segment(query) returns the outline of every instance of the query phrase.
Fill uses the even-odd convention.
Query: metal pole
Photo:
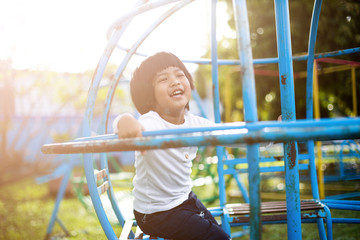
[[[258,122],[256,97],[255,82],[251,44],[246,2],[245,0],[234,0],[233,3],[235,11],[235,19],[237,34],[239,56],[242,76],[243,90],[244,113],[245,121],[248,122]],[[250,239],[261,239],[261,217],[260,208],[261,204],[260,189],[260,180],[259,157],[259,144],[248,144],[247,147],[248,174],[249,184],[250,210]]]
[[[281,98],[281,105],[282,119],[285,121],[292,121],[296,120],[293,68],[292,54],[291,41],[290,22],[288,1],[280,0],[275,0],[275,15],[276,21],[277,43],[279,62],[279,74]],[[284,144],[285,175],[286,187],[287,222],[288,232],[288,239],[301,239],[301,222],[300,205],[299,182],[298,162],[297,153],[297,141],[289,141]]]
[[[219,93],[218,70],[218,61],[217,49],[216,26],[216,18],[217,0],[212,0],[211,11],[211,59],[212,73],[213,95],[213,100],[215,123],[221,123],[220,108],[220,97]],[[216,151],[218,159],[217,169],[219,178],[218,187],[219,185],[219,193],[220,207],[224,210],[226,203],[226,196],[224,175],[223,170],[224,172],[224,165],[223,161],[224,155],[224,147],[217,146]],[[230,235],[231,233],[230,229],[230,225],[228,221],[228,216],[226,210],[221,217],[222,223],[222,227],[226,233]]]
[[[325,197],[324,183],[322,167],[322,152],[321,148],[322,144],[319,140],[316,143],[316,150],[317,150],[316,154],[317,158],[316,163],[318,175],[318,185],[319,195],[320,199],[324,199]],[[313,74],[313,86],[314,96],[313,100],[315,116],[315,119],[320,119],[320,111],[319,92],[318,77],[317,66],[317,62],[315,59],[314,63]]]

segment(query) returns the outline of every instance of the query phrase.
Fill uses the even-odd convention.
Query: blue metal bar
[[[211,9],[211,66],[213,90],[213,99],[214,113],[215,123],[219,123],[221,122],[220,109],[220,96],[219,92],[218,71],[218,65],[217,61],[218,57],[217,52],[217,47],[216,18],[217,0],[212,0]]]
[[[97,191],[97,187],[96,182],[93,171],[94,171],[93,164],[92,154],[88,153],[83,155],[84,157],[84,165],[85,173],[89,191],[94,208],[99,220],[107,238],[107,239],[112,240],[118,239],[107,217],[102,205],[100,197]]]
[[[231,234],[231,237],[232,239],[239,238],[248,234],[249,234],[249,229],[244,227],[242,232],[236,232]]]
[[[100,168],[102,169],[106,169],[107,173],[107,177],[109,186],[109,188],[107,192],[108,197],[112,206],[113,210],[118,221],[121,226],[124,226],[125,222],[125,219],[121,212],[116,199],[114,191],[112,185],[111,178],[108,165],[108,160],[106,154],[107,153],[101,153],[100,156]],[[135,237],[133,232],[131,231],[129,235],[129,238],[133,238]]]
[[[315,46],[317,34],[318,24],[320,13],[321,8],[322,0],[316,0],[314,4],[313,12],[312,17],[309,38],[308,48],[307,69],[307,73],[306,94],[306,115],[307,119],[313,119],[313,66],[315,55]]]
[[[213,92],[213,96],[214,118],[216,123],[221,123],[220,109],[220,105],[219,107],[220,101],[219,87],[218,76],[218,66],[217,61],[218,57],[217,53],[216,24],[216,18],[217,0],[212,0],[211,5],[211,59]],[[225,151],[224,147],[216,146],[216,152],[218,159],[218,164],[217,164],[219,193],[220,207],[225,209],[226,201],[226,195],[225,182],[223,170],[224,170],[224,165],[223,160],[225,156]],[[221,215],[222,227],[226,233],[230,235],[231,233],[230,227],[227,214]]]
[[[49,224],[47,228],[46,234],[46,238],[50,238],[50,235],[52,231],[56,218],[57,220],[57,215],[59,208],[61,202],[64,196],[71,174],[72,170],[71,172],[73,166],[71,164],[67,164],[66,166],[68,169],[64,174],[61,183],[56,199],[54,208],[50,219]],[[63,229],[66,230],[65,225]]]
[[[333,57],[351,54],[355,53],[360,52],[360,47],[356,47],[358,48],[353,48],[336,51],[327,52],[323,53],[315,54],[315,59],[318,59],[328,57]],[[278,58],[261,58],[257,59],[253,59],[253,64],[269,64],[278,63]],[[211,64],[211,59],[203,58],[201,59],[181,59],[184,63],[205,64]],[[218,65],[238,65],[240,64],[240,60],[232,59],[218,59]],[[298,55],[292,57],[293,61],[307,61],[308,57],[308,55]],[[118,48],[127,52],[129,51],[129,48],[127,48],[117,45]],[[148,54],[141,53],[137,52],[134,54],[144,57],[148,56]]]
[[[181,1],[179,0],[160,0],[156,2],[153,2],[141,5],[129,11],[125,14],[123,15],[111,24],[107,32],[107,40],[111,39],[112,33],[117,29],[121,28],[124,23],[125,22],[129,19],[130,19],[137,15],[155,8],[163,6],[171,3]]]
[[[145,137],[153,136],[170,135],[181,134],[196,133],[216,131],[238,130],[245,129],[249,131],[266,130],[271,128],[274,129],[283,129],[287,131],[293,128],[307,128],[324,127],[322,128],[338,126],[353,125],[360,124],[360,118],[346,118],[344,119],[340,118],[338,119],[332,119],[310,120],[302,120],[282,122],[274,121],[263,121],[259,122],[249,123],[240,122],[235,124],[231,123],[231,124],[224,123],[209,127],[185,128],[169,129],[165,130],[151,131],[145,131],[141,134]],[[101,135],[77,138],[73,141],[98,140],[109,140],[118,138],[116,134],[107,134]]]
[[[227,165],[231,165],[242,164],[247,163],[247,159],[245,158],[236,158],[232,159],[229,159],[225,162],[227,162]],[[265,162],[278,162],[282,160],[279,160],[274,157],[260,157],[259,161],[260,163]],[[308,158],[306,154],[303,154],[301,155],[302,159],[301,160],[309,159]],[[281,157],[283,156],[278,156]],[[300,161],[300,158],[299,159]]]
[[[347,141],[343,141],[340,145],[339,160],[339,164],[340,178],[343,179],[345,178],[345,171],[343,159],[344,157],[344,146],[348,144],[348,142]],[[349,149],[350,151],[350,146]]]
[[[283,172],[285,171],[285,167],[283,166],[269,166],[267,167],[261,167],[260,170],[261,173],[272,172]],[[299,165],[299,170],[307,170],[308,168],[308,166],[303,164],[301,165]],[[242,169],[238,169],[237,172],[240,173],[248,173],[248,169],[244,169],[246,168]]]
[[[109,41],[99,62],[93,77],[89,91],[85,114],[83,119],[82,128],[82,136],[91,136],[91,128],[93,115],[93,111],[95,104],[97,94],[102,77],[107,64],[112,53],[119,39],[123,33],[125,27],[120,30],[116,30]],[[97,215],[101,225],[108,239],[117,239],[117,237],[113,230],[111,225],[105,213],[99,196],[97,192],[97,187],[93,172],[94,168],[93,167],[92,154],[84,154],[84,165],[85,173],[92,202]]]
[[[344,200],[328,199],[323,199],[325,200],[321,200],[321,202],[326,204],[329,203],[341,204],[352,205],[360,205],[360,201],[354,200]]]
[[[133,45],[126,55],[116,71],[111,81],[111,85],[107,95],[105,107],[103,115],[102,121],[104,124],[105,129],[106,127],[108,118],[109,118],[110,109],[117,85],[121,75],[122,74],[131,58],[138,48],[142,43],[153,31],[157,27],[170,16],[177,11],[191,2],[193,0],[186,0],[188,1],[183,1],[173,7],[166,12],[152,23],[137,40]]]
[[[345,210],[360,211],[360,206],[354,205],[341,204],[331,203],[329,202],[325,204],[331,209],[340,209]]]
[[[287,129],[267,129],[256,131],[249,131],[242,133],[235,132],[229,133],[225,132],[221,133],[197,135],[164,136],[126,139],[101,140],[93,141],[75,142],[48,144],[42,146],[43,153],[50,154],[63,154],[76,153],[99,152],[126,151],[154,149],[164,148],[192,146],[215,146],[220,145],[227,146],[239,144],[252,144],[260,142],[283,141],[294,141],[296,140],[303,141],[311,139],[320,140],[329,140],[353,138],[359,138],[360,130],[360,124],[355,125],[324,127],[291,128]]]
[[[194,99],[196,103],[199,110],[200,110],[201,116],[208,119],[207,115],[206,114],[202,105],[201,104],[201,99],[197,91],[194,89],[192,92],[192,96]]]
[[[325,227],[323,219],[319,218],[317,220],[316,218],[316,222],[318,227],[319,236],[321,240],[326,239]]]
[[[61,220],[57,217],[56,216],[56,220],[59,225],[63,230],[65,232],[66,236],[71,236],[70,232],[69,232]]]
[[[342,50],[334,51],[323,53],[317,54],[315,55],[315,59],[330,57],[332,57],[344,55],[360,52],[360,47],[355,47],[357,48],[346,49]],[[302,60],[302,58],[299,58],[299,60]]]
[[[112,80],[112,83],[108,92],[106,103],[101,123],[98,132],[103,133],[107,130],[107,122],[111,104],[115,91],[117,85],[120,77],[127,64],[134,52],[141,44],[148,35],[159,25],[167,18],[175,12],[190,2],[188,0],[187,2],[183,2],[177,5],[168,11],[152,24],[138,40],[127,54],[120,65],[115,74]],[[114,211],[117,218],[122,227],[125,222],[124,218],[122,215],[117,203],[112,187],[110,187],[108,191],[108,195]],[[122,28],[118,31],[124,31],[131,18],[123,18],[128,21],[120,24],[123,24]],[[102,164],[107,166],[107,160],[105,155],[102,155]],[[140,8],[145,9],[141,6],[136,9]],[[131,231],[131,237],[134,235]],[[135,12],[136,14],[140,14],[136,11]]]
[[[315,48],[316,38],[322,0],[316,0],[314,3],[310,30],[308,47],[307,70],[307,74],[306,97],[306,119],[313,119],[313,64],[315,56]],[[309,157],[309,162],[311,187],[313,198],[319,200],[320,198],[318,184],[316,169],[315,157],[314,146],[314,140],[307,141],[307,146]],[[326,239],[325,232],[324,222],[318,218],[317,223],[319,234],[321,239]],[[331,226],[327,226],[328,230]]]
[[[358,218],[332,218],[332,222],[335,223],[341,223],[356,224],[360,224],[360,219]]]
[[[235,22],[238,42],[238,51],[240,62],[242,82],[242,90],[244,106],[244,117],[246,122],[258,122],[255,84],[255,79],[254,75],[252,51],[251,47],[249,23],[248,24],[247,6],[245,0],[233,0]],[[250,239],[261,239],[261,228],[260,207],[261,203],[260,192],[260,179],[259,156],[259,146],[257,143],[247,145],[248,174],[249,188],[250,214]]]
[[[281,105],[282,119],[285,121],[294,120],[296,119],[295,106],[294,81],[293,73],[290,22],[288,1],[279,0],[275,0],[275,11],[276,25],[279,66],[281,101]],[[297,151],[297,143],[294,141],[284,143],[285,174],[286,190],[287,220],[288,218],[288,239],[301,239],[301,219],[300,204],[299,181]]]
[[[324,209],[326,213],[326,218],[327,238],[328,240],[332,240],[333,239],[332,226],[332,218],[330,210],[328,207],[329,206],[324,206]],[[323,224],[319,224],[319,220],[318,222],[319,234],[321,235],[324,230],[324,228]]]
[[[119,30],[114,33],[108,43],[102,56],[101,57],[93,77],[89,91],[84,118],[82,126],[82,136],[91,136],[91,128],[93,115],[93,111],[100,82],[105,69],[111,55],[116,45],[124,30],[123,30]],[[113,230],[111,225],[105,213],[99,196],[97,191],[97,187],[93,172],[93,163],[91,154],[84,154],[84,168],[89,190],[95,211],[97,215],[101,225],[108,239],[117,239],[116,235]]]
[[[122,33],[121,31],[116,31],[113,35],[111,39],[108,43],[101,58],[95,71],[94,76],[91,83],[89,91],[88,96],[84,118],[82,126],[82,136],[86,137],[91,135],[91,127],[92,123],[91,123],[93,115],[93,109],[95,105],[96,97],[100,82],[108,61],[116,44]]]
[[[108,114],[107,114],[109,106],[111,103],[111,98],[108,97],[106,100],[106,104],[104,110],[104,111],[100,125],[99,124],[97,132],[100,134],[102,134],[106,133],[107,127],[107,122]],[[123,22],[122,25],[121,29],[118,29],[117,31],[120,36],[116,38],[118,42],[120,38],[125,31],[129,24],[131,23],[132,19],[133,18],[127,18],[126,21]],[[132,7],[135,8],[136,8],[146,3],[146,0],[140,0]],[[103,73],[100,74],[96,74],[96,77],[100,79],[101,82],[101,80]],[[114,49],[113,46],[110,50],[109,48],[109,55],[111,55]],[[117,84],[119,80],[118,79],[114,80],[113,78],[112,82],[116,81],[116,85]],[[111,92],[112,89],[110,84],[110,88],[108,92]],[[106,67],[107,61],[103,63],[105,64]],[[94,96],[95,98],[97,97],[95,96]]]
[[[234,179],[235,179],[238,186],[242,194],[242,196],[244,200],[244,202],[249,203],[250,201],[249,196],[247,190],[244,185],[240,180],[237,172],[233,174],[232,175]]]

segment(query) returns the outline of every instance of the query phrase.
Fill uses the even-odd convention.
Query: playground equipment
[[[316,119],[320,119],[320,113],[319,92],[318,75],[319,75],[317,66],[319,61],[320,62],[338,64],[344,64],[338,68],[328,68],[323,70],[322,73],[329,73],[337,71],[351,70],[352,92],[353,106],[353,110],[352,112],[353,116],[357,116],[357,99],[356,86],[355,67],[360,65],[359,63],[350,61],[336,59],[326,58],[316,59],[314,62],[314,70],[313,74],[314,82],[313,80],[314,98],[314,110]],[[319,180],[319,190],[321,198],[325,198],[325,192],[323,171],[321,170],[322,160],[323,158],[322,143],[317,141],[316,145],[317,165]],[[339,174],[340,179],[345,179],[344,170],[343,158],[344,158],[343,152],[344,146],[349,141],[343,141],[344,144],[340,144],[339,157],[340,172]],[[359,156],[359,151],[351,151],[350,147],[350,157]],[[356,146],[355,142],[352,143]],[[357,194],[351,194],[354,196]]]
[[[301,222],[314,222],[318,224],[320,237],[325,238],[324,218],[327,225],[327,237],[331,240],[332,222],[356,222],[356,219],[332,219],[328,207],[356,210],[360,210],[357,201],[335,202],[320,200],[316,182],[314,147],[314,141],[350,139],[360,138],[360,118],[312,120],[312,76],[317,23],[322,1],[315,1],[309,44],[308,55],[299,57],[308,62],[308,97],[309,105],[307,120],[295,121],[295,110],[291,46],[288,8],[287,1],[275,1],[278,48],[278,58],[270,59],[252,60],[249,31],[245,1],[234,1],[237,28],[240,61],[218,60],[216,44],[216,1],[212,1],[212,52],[211,60],[190,61],[202,64],[211,63],[214,89],[214,107],[216,127],[168,130],[143,133],[143,138],[120,140],[113,134],[105,134],[111,102],[119,77],[143,40],[150,34],[152,30],[174,12],[192,1],[159,1],[145,4],[141,2],[131,11],[113,24],[109,32],[110,40],[97,68],[90,88],[82,132],[83,138],[67,143],[44,145],[42,149],[43,153],[66,154],[83,153],[86,177],[94,207],[101,224],[108,239],[118,239],[111,226],[103,208],[99,194],[107,192],[119,222],[123,227],[121,238],[135,237],[130,230],[134,220],[125,221],[115,200],[111,180],[109,175],[105,152],[142,150],[186,146],[216,146],[218,163],[220,207],[212,209],[213,216],[221,217],[222,226],[229,234],[231,226],[250,225],[250,239],[261,239],[261,223],[288,223],[288,239],[301,239]],[[174,2],[179,2],[157,20],[153,24],[128,51],[115,74],[109,91],[103,116],[97,136],[91,137],[93,107],[103,72],[110,56],[131,19],[142,12]],[[259,142],[284,141],[284,151],[286,190],[286,202],[277,202],[261,203],[259,195],[260,174],[259,167]],[[283,122],[258,122],[257,118],[253,64],[278,62]],[[242,70],[244,107],[246,124],[221,124],[219,110],[219,92],[217,65],[226,63],[231,64],[239,64]],[[246,144],[250,187],[249,196],[250,204],[236,205],[227,205],[226,201],[224,175],[227,169],[223,165],[227,165],[224,148],[220,145]],[[296,141],[308,141],[309,160],[312,184],[313,199],[306,201],[300,201],[299,191],[298,154]],[[360,48],[352,49],[316,55],[316,58],[359,52]],[[100,153],[101,165],[94,175],[93,153]],[[264,216],[266,212],[280,214]],[[195,132],[202,134],[188,135]],[[101,180],[100,186],[96,183]]]
[[[315,150],[317,159],[316,163],[318,174],[319,189],[321,198],[325,198],[325,188],[324,183],[331,181],[348,180],[359,179],[359,174],[357,171],[351,170],[353,164],[347,164],[346,162],[357,162],[360,160],[359,149],[359,144],[355,141],[343,140],[345,141],[337,141],[317,142]],[[351,89],[353,108],[350,116],[357,116],[357,102],[358,102],[356,90],[356,74],[355,69],[360,66],[359,62],[338,59],[334,58],[325,57],[323,58],[314,59],[313,83],[314,103],[314,114],[316,119],[321,119],[320,112],[319,88],[318,79],[320,75],[334,73],[342,71],[349,71],[351,75]],[[339,170],[337,175],[325,176],[321,166],[327,163],[332,163],[339,164]],[[255,69],[255,75],[272,76],[278,76],[278,71],[269,70]],[[307,78],[307,72],[305,71],[294,73],[294,79]],[[345,196],[358,196],[357,192],[352,194],[342,195]],[[324,65],[320,68],[318,67],[320,63]],[[336,66],[327,66],[330,64],[336,64]],[[344,174],[346,170],[348,174]],[[348,168],[344,167],[348,165]]]

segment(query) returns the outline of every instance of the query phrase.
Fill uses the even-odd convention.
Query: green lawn
[[[49,221],[55,201],[55,197],[50,195],[47,184],[37,184],[32,179],[20,182],[8,187],[1,186],[0,194],[0,240],[35,239],[44,239]],[[56,222],[52,234],[53,239],[102,239],[106,238],[97,218],[93,216],[87,211],[76,197],[67,197],[62,201],[58,216],[72,235],[66,238],[64,232]],[[120,234],[120,227],[115,227],[116,231]]]
[[[17,239],[44,239],[47,227],[55,201],[55,197],[51,195],[47,184],[37,184],[32,179],[28,179],[9,186],[0,186],[0,239],[8,240]],[[88,212],[76,197],[72,196],[64,199],[61,204],[59,213],[59,217],[72,235],[67,238],[62,230],[56,222],[52,235],[53,239],[106,239],[104,234],[96,217],[95,217]],[[334,239],[360,239],[360,226],[348,224],[334,224]],[[287,234],[286,229],[286,225],[263,225],[263,239],[286,239]],[[316,224],[302,224],[303,239],[318,239]],[[338,211],[332,211],[333,216],[338,217],[344,216],[360,218],[360,212]],[[194,190],[200,196],[205,192],[210,193],[214,190],[196,188]],[[346,183],[347,187],[351,183],[354,187],[359,186],[359,181],[353,181]],[[241,199],[235,195],[229,198],[229,201],[236,201]],[[121,231],[120,227],[114,227],[115,231],[118,235]],[[238,239],[249,239],[248,235]],[[216,205],[217,201],[211,204]]]

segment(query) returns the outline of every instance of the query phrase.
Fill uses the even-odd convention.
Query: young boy
[[[192,160],[196,157],[197,147],[184,147],[159,150],[151,150],[135,153],[135,162],[136,174],[133,181],[134,209],[134,214],[138,225],[145,234],[170,239],[212,239],[216,240],[229,239],[228,235],[223,231],[211,214],[191,190],[192,182],[190,177],[192,165]],[[134,72],[130,84],[132,100],[136,108],[142,116],[137,120],[131,114],[124,114],[117,117],[113,122],[114,132],[121,138],[142,137],[142,131],[148,131],[181,127],[188,127],[210,125],[215,124],[208,120],[194,115],[189,112],[189,101],[191,97],[191,92],[194,87],[193,79],[180,59],[171,53],[161,52],[145,59]]]

